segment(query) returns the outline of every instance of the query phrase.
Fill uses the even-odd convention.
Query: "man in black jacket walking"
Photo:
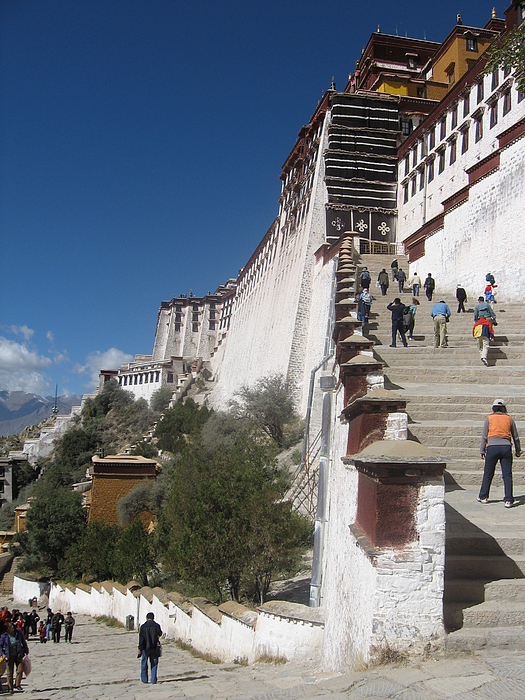
[[[160,654],[160,639],[162,635],[162,631],[159,624],[154,621],[154,612],[149,612],[146,616],[146,622],[140,627],[139,636],[138,653],[137,658],[141,658],[141,681],[148,684],[148,660],[149,658],[151,669],[151,684],[157,683],[157,673],[158,661]]]
[[[401,302],[400,298],[395,298],[393,302],[388,305],[387,308],[392,313],[392,343],[389,347],[396,347],[396,341],[397,333],[399,332],[404,346],[407,347],[407,341],[405,336],[403,320],[403,314],[406,306]]]

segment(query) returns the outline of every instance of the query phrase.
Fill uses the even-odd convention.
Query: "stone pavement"
[[[159,681],[155,687],[140,683],[140,662],[136,657],[138,636],[136,632],[127,632],[121,628],[114,628],[88,617],[77,615],[72,644],[41,644],[32,638],[29,643],[33,669],[29,677],[23,681],[26,696],[35,700],[134,699],[150,698],[154,700],[168,698],[197,700],[248,699],[259,700],[287,698],[368,698],[372,699],[393,698],[397,700],[472,699],[522,700],[525,696],[525,653],[512,651],[479,652],[467,655],[444,655],[403,665],[389,664],[372,670],[347,674],[322,674],[310,664],[289,663],[281,665],[259,663],[251,667],[229,664],[214,664],[192,656],[189,652],[179,649],[173,641],[164,641],[163,656],[159,663]],[[12,599],[0,601],[13,607]]]

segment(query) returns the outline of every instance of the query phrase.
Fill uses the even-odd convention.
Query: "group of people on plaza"
[[[70,611],[65,616],[60,612],[54,612],[47,607],[47,615],[41,619],[35,607],[31,612],[22,612],[17,609],[10,610],[5,605],[0,611],[0,693],[2,693],[2,676],[6,671],[8,691],[13,694],[23,692],[22,683],[23,676],[30,673],[31,665],[27,640],[32,636],[40,638],[40,643],[45,643],[51,639],[56,643],[60,642],[62,626],[65,628],[65,642],[71,642],[75,620]],[[159,625],[154,620],[154,612],[149,612],[146,617],[146,621],[139,629],[138,656],[141,660],[141,679],[143,683],[148,683],[148,665],[151,670],[151,683],[156,684],[158,661],[162,653],[161,641],[162,631]]]
[[[10,693],[22,692],[21,682],[24,674],[29,675],[31,668],[27,641],[31,636],[40,638],[40,643],[45,643],[52,637],[54,642],[59,643],[63,624],[65,628],[65,640],[71,642],[75,621],[70,611],[65,617],[60,613],[53,613],[51,609],[47,608],[47,618],[41,619],[35,607],[31,612],[22,612],[17,609],[10,610],[5,605],[0,612],[0,693],[2,692],[1,677],[6,670],[8,689]]]
[[[6,605],[0,612],[0,693],[1,689],[1,675],[6,672],[9,693],[22,692],[21,683],[25,669],[28,674],[30,667],[23,661],[29,655],[29,650],[24,632],[25,629],[28,635],[34,630],[39,619],[35,609],[30,613],[22,613],[15,608],[10,612]]]
[[[75,621],[70,610],[65,616],[60,612],[54,612],[48,607],[46,620],[40,622],[39,633],[40,642],[45,643],[51,640],[55,643],[59,643],[61,638],[62,626],[64,626],[65,632],[65,642],[72,642],[72,637]]]

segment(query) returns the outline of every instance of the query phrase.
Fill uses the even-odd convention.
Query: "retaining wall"
[[[71,612],[96,617],[103,616],[112,617],[125,624],[127,615],[132,615],[137,629],[146,619],[147,612],[153,612],[167,639],[177,639],[189,644],[198,651],[229,663],[241,659],[251,664],[264,655],[293,660],[319,660],[324,628],[320,613],[318,619],[312,620],[312,612],[308,607],[295,604],[280,603],[272,609],[272,602],[255,612],[231,601],[218,608],[203,599],[186,600],[176,593],[168,594],[161,589],[141,588],[132,582],[126,586],[107,581],[90,585],[57,583],[45,584],[29,581],[15,575],[13,592],[15,601],[26,602],[35,595],[38,599],[49,590],[49,606],[54,611]],[[287,615],[287,606],[294,609]],[[304,607],[304,619],[299,619]]]
[[[49,582],[37,582],[24,579],[15,575],[13,583],[13,597],[15,601],[27,603],[29,599],[35,598],[39,599],[43,596],[48,594],[50,586]]]

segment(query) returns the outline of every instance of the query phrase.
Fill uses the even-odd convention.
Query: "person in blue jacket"
[[[0,648],[5,656],[4,650],[7,646],[7,680],[9,692],[13,693],[15,689],[21,690],[21,685],[23,673],[23,657],[29,654],[29,649],[23,633],[21,629],[15,628],[10,619],[7,624],[7,630],[0,638]],[[13,688],[13,679],[15,666],[16,664],[16,676]]]
[[[449,320],[451,315],[450,309],[446,303],[442,300],[432,306],[431,315],[434,321],[434,348],[443,347],[447,347],[448,345],[446,324]]]

